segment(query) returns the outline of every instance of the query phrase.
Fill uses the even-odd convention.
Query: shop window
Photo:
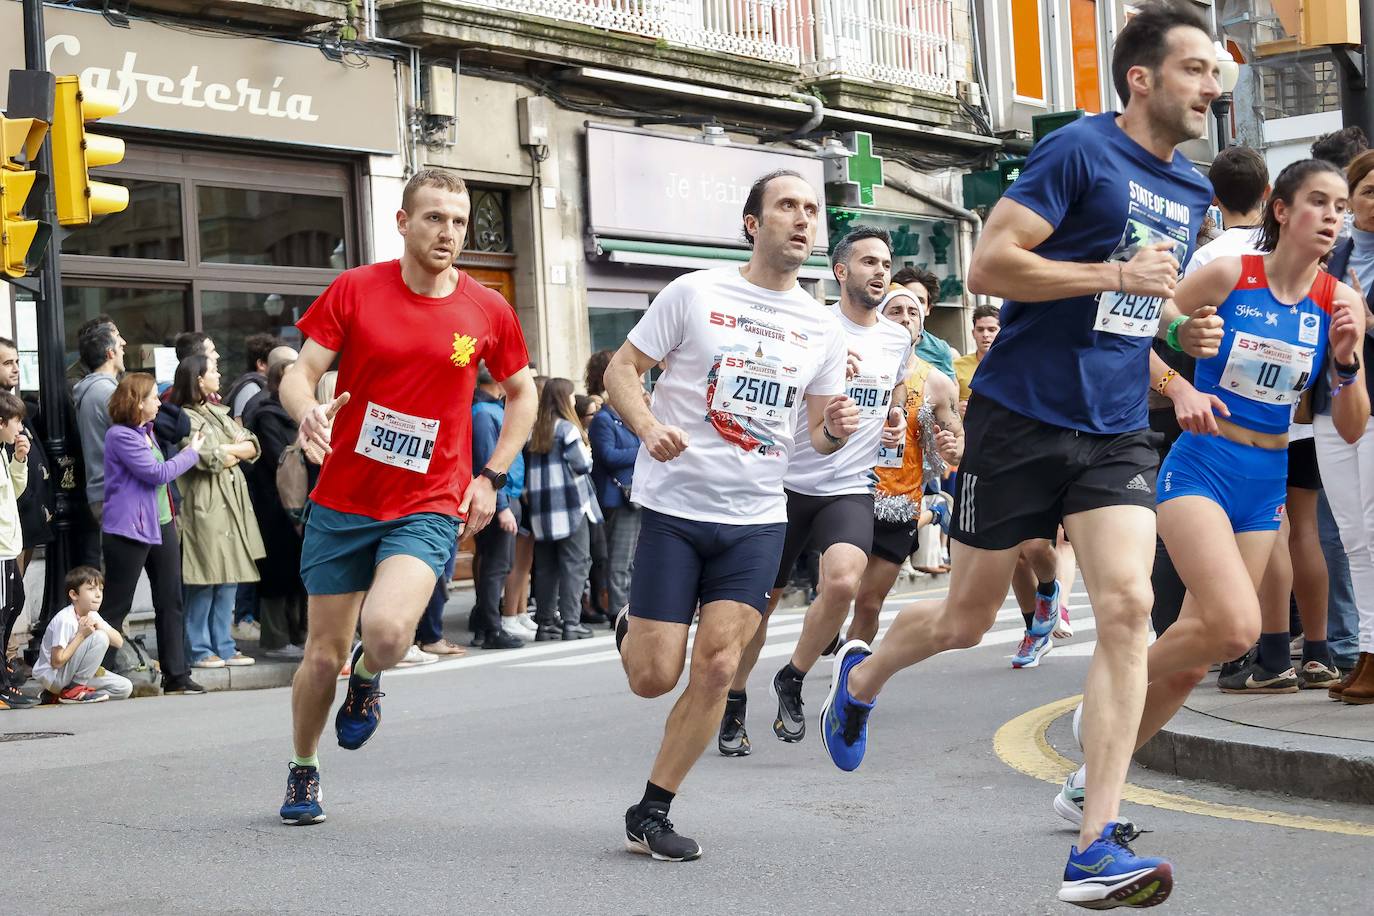
[[[102,174],[101,181],[129,188],[129,206],[123,211],[102,217],[93,224],[67,231],[61,242],[61,254],[174,261],[185,261],[182,213],[181,187],[178,183],[106,176]]]
[[[348,261],[345,249],[345,206],[342,197],[205,185],[196,188],[198,227],[202,262],[282,267],[344,269]]]
[[[466,245],[468,250],[490,253],[511,252],[511,244],[508,226],[509,200],[505,191],[472,188],[470,193],[471,209],[469,235]]]
[[[128,286],[82,286],[68,283],[63,286],[66,356],[69,378],[79,378],[87,373],[79,363],[77,332],[82,324],[100,314],[107,314],[114,320],[126,342],[125,369],[154,369],[153,347],[168,346],[176,335],[188,329],[187,318],[188,292],[183,288],[155,288]]]
[[[259,333],[269,333],[281,337],[288,344],[299,349],[303,341],[300,332],[293,326],[317,297],[314,293],[301,294],[270,292],[218,291],[204,291],[200,298],[202,330],[214,340],[221,361],[222,385],[226,388],[240,374],[246,370],[244,344],[247,337]]]
[[[1024,99],[1043,102],[1046,98],[1044,81],[1039,0],[1009,0],[1014,64],[1013,76],[1014,84],[1013,89],[1016,96]]]

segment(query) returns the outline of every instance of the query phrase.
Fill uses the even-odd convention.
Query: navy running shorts
[[[837,542],[854,545],[866,554],[871,552],[874,527],[874,498],[871,493],[816,496],[785,490],[788,519],[784,544],[774,584],[775,589],[785,587],[795,564],[804,551],[811,549],[822,554]]]
[[[461,527],[461,519],[436,513],[419,513],[385,521],[358,514],[342,512],[308,501],[302,549],[301,574],[308,595],[331,595],[364,592],[371,587],[376,567],[384,560],[393,555],[413,556],[428,564],[438,578],[442,574],[457,541]]]
[[[749,605],[762,614],[766,610],[784,539],[786,523],[733,525],[685,519],[644,508],[635,554],[629,604],[631,616],[686,625],[690,624],[698,606],[718,601],[733,601]]]
[[[1161,469],[1158,500],[1160,504],[1182,496],[1201,496],[1217,504],[1225,511],[1234,532],[1277,531],[1280,527],[1285,506],[1288,469],[1288,455],[1286,449],[1266,449],[1232,442],[1219,436],[1204,436],[1185,431],[1172,448]]]

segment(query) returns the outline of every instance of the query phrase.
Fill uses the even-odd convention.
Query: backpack
[[[148,649],[143,635],[133,636],[123,631],[124,644],[115,652],[115,664],[124,676],[128,677],[134,686],[133,696],[137,697],[157,694],[157,687],[160,677],[160,666]]]
[[[299,534],[303,530],[304,513],[310,488],[306,456],[299,442],[294,442],[283,449],[279,458],[276,473],[276,487],[282,507],[295,525]]]

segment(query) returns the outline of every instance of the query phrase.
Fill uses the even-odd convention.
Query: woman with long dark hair
[[[535,542],[533,585],[536,604],[537,640],[557,638],[568,640],[591,637],[592,631],[581,623],[581,599],[590,568],[590,524],[602,522],[602,514],[593,493],[590,478],[592,461],[584,430],[576,412],[572,382],[564,378],[550,378],[543,389],[526,461],[526,494],[530,509],[530,526]]]
[[[1318,374],[1327,374],[1334,393],[1331,420],[1347,443],[1360,438],[1370,417],[1370,404],[1356,350],[1366,327],[1361,297],[1322,269],[1320,262],[1335,244],[1349,197],[1343,173],[1322,160],[1304,160],[1286,167],[1273,184],[1257,247],[1266,254],[1220,258],[1185,277],[1173,297],[1183,317],[1216,310],[1228,331],[1216,356],[1197,362],[1193,386],[1223,404],[1215,410],[1218,436],[1184,431],[1159,469],[1157,489],[1159,531],[1187,592],[1178,618],[1148,650],[1149,686],[1136,744],[1140,746],[1169,721],[1214,663],[1237,658],[1261,636],[1261,610],[1257,592],[1280,529],[1286,493],[1288,433],[1294,405]],[[1292,692],[1298,689],[1285,632],[1274,646],[1261,639],[1259,653],[1237,671],[1219,679],[1221,690],[1237,692]],[[1054,805],[1069,820],[1081,821],[1083,769],[1070,775]],[[1174,376],[1170,369],[1154,385],[1162,393]]]
[[[220,374],[203,355],[191,355],[180,361],[168,400],[184,409],[191,425],[191,436],[202,435],[205,443],[192,470],[183,478],[181,514],[182,572],[185,596],[187,633],[194,667],[206,668],[251,665],[255,660],[238,651],[231,634],[234,601],[238,583],[259,581],[256,561],[266,553],[240,463],[257,461],[261,451],[256,436],[233,421],[226,407],[208,401],[220,386]]]

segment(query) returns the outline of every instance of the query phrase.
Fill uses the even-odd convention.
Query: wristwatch
[[[1348,365],[1344,365],[1338,362],[1333,355],[1332,364],[1338,375],[1345,377],[1354,377],[1358,372],[1361,366],[1358,352],[1353,357],[1353,363]]]
[[[480,476],[484,477],[490,481],[494,490],[502,490],[507,483],[508,477],[507,473],[496,471],[488,467],[484,468],[480,471]]]

